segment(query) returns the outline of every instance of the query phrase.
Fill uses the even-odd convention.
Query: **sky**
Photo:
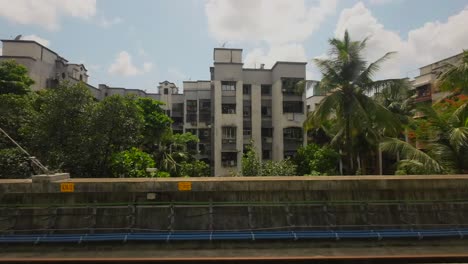
[[[72,63],[83,63],[88,69],[92,86],[101,83],[111,86],[140,89],[155,93],[159,82],[166,80],[174,82],[180,86],[184,80],[206,80],[210,79],[209,68],[213,62],[213,49],[217,47],[243,48],[244,67],[258,67],[262,62],[269,68],[276,61],[307,61],[307,79],[319,80],[321,76],[312,59],[327,57],[329,38],[342,38],[346,29],[353,40],[361,40],[368,37],[368,45],[364,55],[368,61],[373,61],[391,51],[398,52],[384,64],[375,79],[409,77],[416,76],[418,68],[468,49],[468,0],[228,0],[13,0],[0,0],[0,39],[11,39],[20,34],[26,39],[35,40],[55,51]]]

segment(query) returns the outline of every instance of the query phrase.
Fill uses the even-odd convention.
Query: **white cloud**
[[[337,0],[324,0],[309,2],[302,0],[259,0],[255,1],[245,0],[206,0],[205,11],[208,21],[209,30],[217,41],[222,42],[250,44],[257,46],[245,55],[245,67],[259,67],[262,63],[268,69],[277,61],[295,61],[306,62],[307,58],[303,43],[307,39],[320,27],[326,17],[334,13],[336,8]]]
[[[96,12],[96,0],[44,0],[40,1],[34,0],[0,0],[0,17],[3,17],[8,20],[15,23],[27,25],[31,24],[40,26],[50,30],[56,30],[60,28],[60,24],[59,21],[61,16],[70,16],[84,19],[88,19],[94,16]]]
[[[296,43],[289,44],[283,44],[273,45],[269,47],[268,51],[264,50],[266,49],[258,48],[254,49],[248,53],[245,57],[244,62],[244,67],[258,68],[260,64],[265,64],[265,68],[271,68],[276,61],[290,61],[303,62],[307,61],[307,59],[304,47],[300,44]]]
[[[37,42],[46,47],[49,47],[50,45],[50,41],[46,39],[45,39],[33,34],[29,35],[26,35],[21,37],[22,40],[32,40]]]
[[[123,19],[119,17],[115,17],[111,19],[105,18],[106,17],[101,17],[98,21],[98,25],[102,27],[103,28],[109,28],[115,25],[119,24],[123,22]]]
[[[116,56],[116,60],[110,66],[108,70],[108,73],[116,75],[131,76],[139,75],[145,73],[149,72],[153,69],[153,64],[149,62],[145,62],[142,67],[138,67],[133,64],[131,55],[127,52],[126,51],[122,51]]]
[[[341,38],[345,30],[348,29],[352,39],[358,40],[366,37],[370,37],[365,54],[367,59],[372,61],[390,51],[398,51],[397,56],[385,63],[377,78],[382,78],[405,77],[409,71],[444,58],[460,53],[464,48],[468,48],[468,7],[457,14],[450,17],[444,22],[436,21],[427,23],[421,27],[409,31],[405,40],[396,32],[386,29],[372,14],[361,1],[351,8],[345,9],[341,12],[339,20],[336,27],[335,36]]]
[[[205,10],[208,21],[208,25],[211,32],[217,40],[221,42],[230,41],[264,41],[272,43],[301,42],[308,38],[320,25],[326,16],[334,12],[336,5],[336,0],[323,0],[310,7],[302,0],[291,1],[281,0],[259,0],[255,1],[247,0],[208,0],[205,6]]]

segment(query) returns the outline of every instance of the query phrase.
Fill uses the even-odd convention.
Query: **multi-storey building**
[[[60,82],[65,81],[72,83],[82,82],[87,84],[88,78],[87,70],[83,64],[70,63],[55,52],[44,46],[34,41],[18,39],[12,40],[1,40],[3,44],[2,55],[0,57],[0,61],[12,59],[25,66],[28,70],[30,77],[35,83],[31,86],[32,90],[36,91],[46,87],[52,88],[57,86]],[[90,89],[94,96],[98,96],[99,92],[96,88],[89,86]]]
[[[419,76],[416,76],[412,83],[414,89],[416,94],[415,102],[436,102],[445,97],[450,93],[440,91],[440,90],[437,84],[437,80],[444,71],[446,71],[449,65],[455,65],[459,63],[462,59],[463,53],[460,53],[451,57],[441,60],[423,67],[419,68]]]
[[[214,65],[211,69],[211,83],[213,126],[213,145],[214,175],[230,175],[234,171],[240,171],[242,154],[247,145],[252,144],[262,159],[279,161],[294,155],[298,148],[305,143],[305,139],[302,127],[306,114],[305,103],[305,93],[296,89],[297,82],[305,79],[305,69],[306,63],[290,62],[277,62],[271,69],[259,68],[243,68],[241,49],[215,48],[214,53]]]

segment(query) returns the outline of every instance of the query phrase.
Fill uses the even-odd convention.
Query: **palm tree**
[[[460,62],[456,64],[448,64],[448,68],[438,79],[438,83],[440,88],[445,91],[452,91],[458,93],[468,94],[468,49],[463,52],[462,58]]]
[[[398,167],[403,167],[410,166],[420,172],[429,173],[463,173],[467,167],[468,151],[468,103],[462,105],[446,118],[444,117],[444,113],[440,113],[434,110],[433,106],[419,106],[417,110],[423,112],[426,118],[424,122],[428,126],[424,128],[429,136],[427,140],[427,153],[417,149],[409,143],[400,140],[395,138],[386,138],[381,145],[382,150],[389,153],[395,154],[399,153],[403,158]]]
[[[325,59],[314,59],[323,76],[318,88],[327,94],[313,113],[309,115],[304,125],[306,129],[313,129],[322,127],[326,124],[333,124],[334,135],[331,143],[340,147],[345,156],[346,174],[354,174],[357,168],[356,164],[359,154],[358,147],[362,146],[362,140],[371,146],[377,146],[380,141],[382,134],[391,135],[397,135],[400,131],[400,122],[389,110],[371,98],[372,94],[386,87],[400,84],[402,79],[392,79],[375,81],[371,79],[380,68],[380,64],[390,58],[393,52],[389,52],[375,62],[369,64],[362,58],[362,53],[366,46],[367,39],[360,41],[351,41],[350,36],[346,30],[343,40],[334,38],[329,40],[330,47],[329,58]]]

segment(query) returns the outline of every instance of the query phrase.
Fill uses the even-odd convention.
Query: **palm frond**
[[[442,172],[443,168],[437,161],[430,156],[424,152],[415,148],[415,147],[408,143],[404,141],[394,138],[385,138],[380,145],[382,151],[396,155],[398,152],[404,159],[413,160],[422,163],[426,167],[431,170],[438,173]]]
[[[396,52],[387,52],[386,54],[377,60],[372,63],[370,63],[368,67],[363,71],[362,72],[359,77],[358,80],[359,83],[367,83],[370,81],[377,71],[379,71],[382,63],[386,61],[396,54]]]
[[[324,98],[322,100],[318,106],[313,112],[308,114],[306,121],[304,122],[304,126],[305,130],[307,130],[320,127],[325,120],[329,118],[330,115],[334,113],[341,104],[343,97],[341,90],[337,90],[328,95]]]

